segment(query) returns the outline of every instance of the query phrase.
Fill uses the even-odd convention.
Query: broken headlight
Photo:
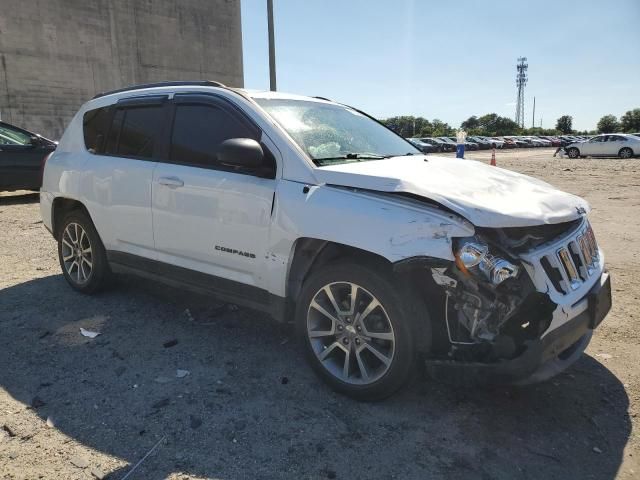
[[[519,267],[511,262],[501,257],[492,254],[487,244],[476,237],[458,239],[454,246],[454,254],[458,268],[464,273],[492,283],[497,286],[508,279],[517,277],[519,271]]]

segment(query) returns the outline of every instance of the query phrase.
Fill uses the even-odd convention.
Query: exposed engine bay
[[[450,360],[489,362],[515,358],[525,350],[528,341],[538,339],[550,325],[556,305],[547,295],[536,290],[518,257],[517,253],[536,247],[565,233],[574,226],[574,221],[557,225],[547,225],[536,228],[500,229],[477,229],[474,237],[454,240],[455,263],[445,267],[431,267],[431,275],[435,284],[441,287],[444,293],[444,305],[443,309],[448,349],[442,352]]]

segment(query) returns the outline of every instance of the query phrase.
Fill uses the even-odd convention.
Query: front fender
[[[296,182],[282,181],[278,187],[271,234],[271,249],[268,263],[269,277],[275,281],[270,284],[270,292],[284,296],[286,273],[295,241],[303,237],[339,243],[361,249],[378,255],[393,263],[412,257],[425,256],[446,260],[454,260],[451,245],[451,238],[474,235],[474,228],[470,223],[459,216],[434,206],[424,204],[392,194],[363,191],[327,185],[307,186]]]

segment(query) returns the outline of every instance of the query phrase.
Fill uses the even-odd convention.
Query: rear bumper
[[[494,363],[463,362],[444,360],[429,360],[425,362],[427,371],[433,378],[448,383],[471,385],[486,384],[529,384],[544,381],[558,374],[578,360],[590,342],[593,331],[605,317],[611,307],[610,286],[609,274],[604,272],[599,282],[598,281],[585,297],[589,300],[589,307],[573,318],[569,320],[535,341],[529,343],[526,350],[519,357]]]

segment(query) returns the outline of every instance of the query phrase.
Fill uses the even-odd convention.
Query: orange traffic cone
[[[492,153],[490,165],[492,166],[496,166],[495,153],[495,148],[496,147],[492,148]]]

